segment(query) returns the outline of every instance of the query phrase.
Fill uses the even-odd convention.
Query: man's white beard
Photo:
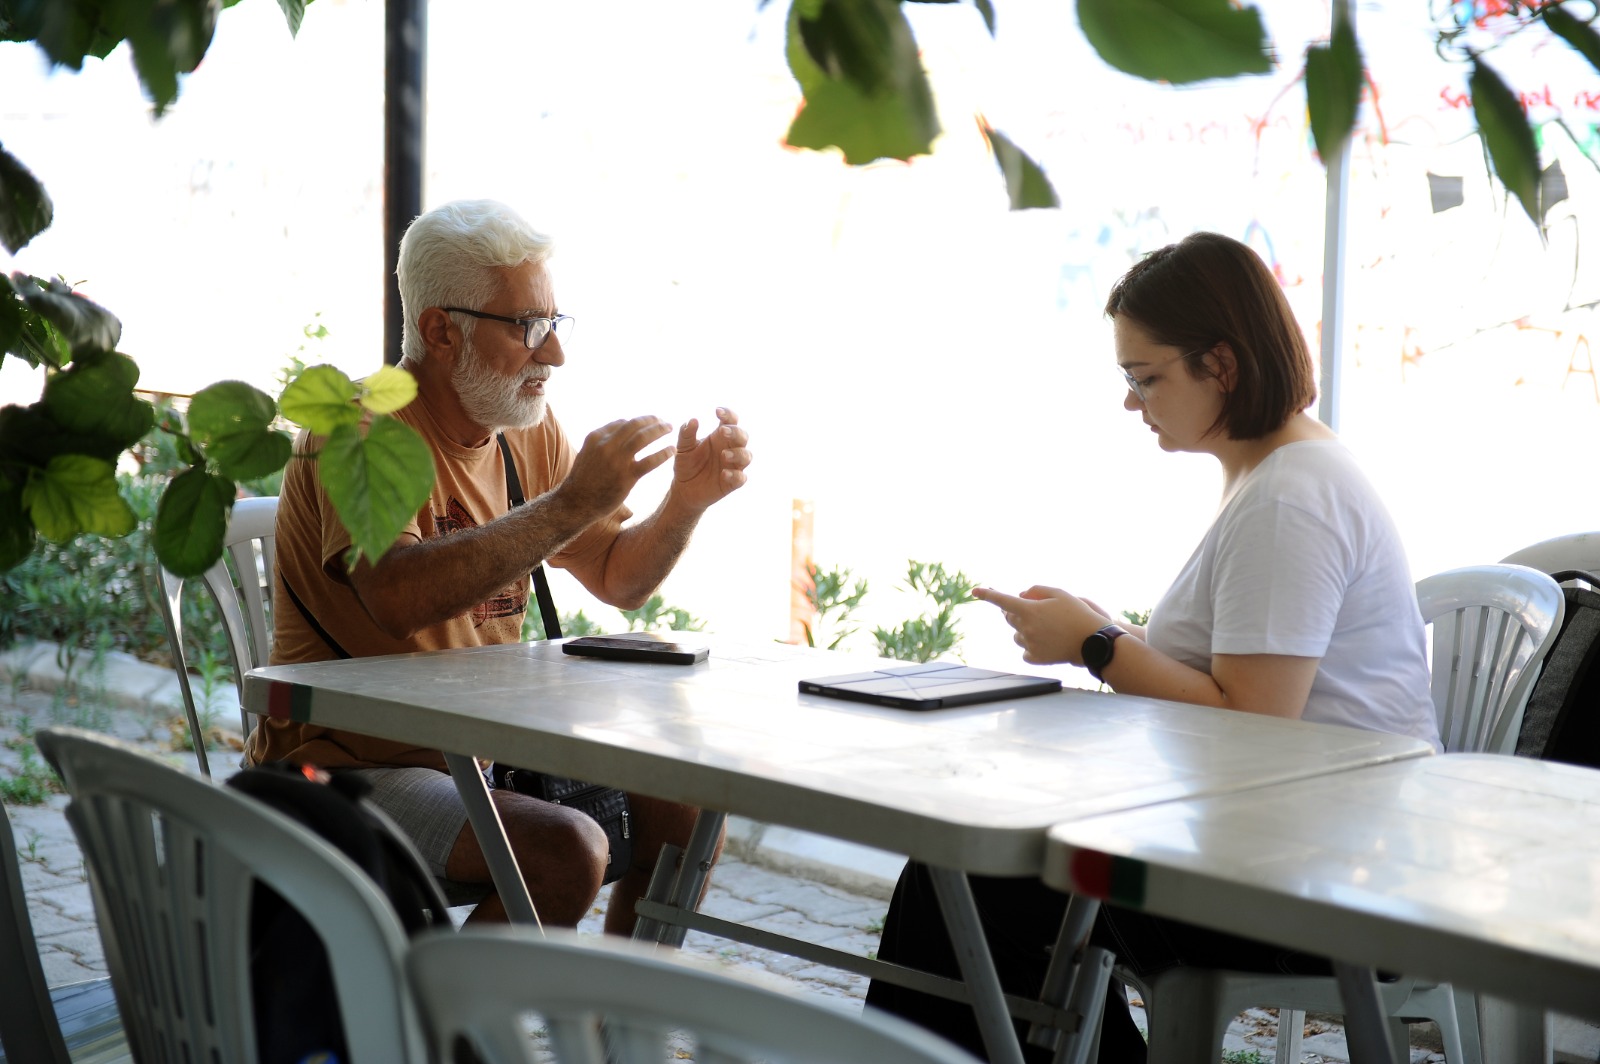
[[[534,426],[543,420],[546,410],[545,395],[523,396],[520,385],[527,379],[539,376],[536,372],[525,373],[514,379],[498,374],[479,358],[474,345],[469,343],[452,372],[451,381],[466,414],[477,424],[491,430]]]

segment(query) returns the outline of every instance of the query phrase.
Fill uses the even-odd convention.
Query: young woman
[[[1211,454],[1223,469],[1222,501],[1211,527],[1152,613],[1147,630],[1117,623],[1096,604],[1056,588],[1035,586],[1015,596],[984,588],[974,594],[1002,609],[1027,662],[1081,665],[1117,692],[1402,734],[1439,744],[1430,693],[1423,624],[1399,535],[1377,495],[1333,433],[1305,412],[1315,399],[1314,370],[1302,335],[1275,277],[1247,246],[1218,234],[1198,233],[1146,256],[1116,283],[1105,308],[1113,323],[1117,364],[1129,387],[1124,406],[1142,417],[1164,450]],[[1153,973],[1176,964],[1326,974],[1327,963],[1257,942],[1105,907],[1092,937],[1135,971]],[[1037,996],[1066,898],[1035,881],[973,878],[984,927],[1008,992]],[[895,892],[879,954],[883,959],[953,975],[957,971],[930,883],[920,867],[909,864]],[[875,981],[867,1003],[913,1019],[982,1054],[982,1044],[971,1009]],[[1106,1064],[1145,1060],[1144,1045],[1120,994],[1109,994],[1099,1059]]]

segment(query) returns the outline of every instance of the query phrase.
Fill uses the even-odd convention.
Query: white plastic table
[[[1078,691],[920,714],[799,694],[800,678],[865,670],[875,659],[772,643],[716,640],[709,661],[688,667],[605,661],[564,655],[557,643],[519,644],[255,669],[244,680],[246,709],[446,750],[470,810],[490,807],[469,757],[487,757],[905,853],[931,868],[993,1060],[1020,1060],[964,874],[1039,875],[1047,830],[1054,824],[1112,811],[1253,787],[1429,753],[1426,744],[1405,738],[1120,696]],[[719,819],[698,826],[678,879],[641,901],[641,916],[699,927],[711,922],[692,913]],[[521,882],[504,846],[495,880],[510,908]],[[1054,1008],[1018,1009],[1019,1015],[1059,1026],[1067,1017]],[[473,818],[480,837],[492,838],[499,826]]]
[[[1363,967],[1375,967],[1457,984],[1529,1006],[1600,1019],[1600,771],[1499,755],[1447,754],[1288,782],[1245,793],[1211,795],[1060,824],[1050,831],[1044,880],[1075,894],[1285,945]]]

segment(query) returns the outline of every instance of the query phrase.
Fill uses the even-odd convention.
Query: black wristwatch
[[[1118,624],[1110,624],[1101,628],[1086,638],[1082,645],[1081,653],[1085,667],[1096,680],[1104,682],[1103,670],[1111,663],[1114,655],[1114,644],[1116,639],[1129,633]]]

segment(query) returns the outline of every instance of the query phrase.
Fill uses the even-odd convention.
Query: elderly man
[[[705,509],[744,484],[751,453],[733,411],[718,408],[718,424],[701,438],[693,418],[681,426],[674,444],[653,448],[672,428],[652,415],[613,422],[590,433],[575,453],[545,404],[553,369],[563,365],[572,318],[561,314],[546,265],[552,242],[501,203],[468,200],[447,204],[415,219],[402,241],[398,272],[405,322],[403,366],[418,379],[418,398],[397,415],[421,434],[433,451],[437,478],[430,500],[382,559],[347,570],[342,559],[351,544],[308,462],[289,464],[278,510],[274,664],[325,660],[342,651],[362,656],[518,641],[529,600],[530,570],[543,560],[569,570],[598,598],[624,609],[641,606],[675,565]],[[247,746],[247,762],[286,760],[362,772],[374,786],[373,797],[411,836],[436,874],[467,883],[489,883],[487,865],[440,752],[293,721],[263,719]],[[606,835],[588,816],[519,793],[491,792],[542,920],[575,926],[598,894],[609,856]],[[630,794],[635,863],[615,885],[605,930],[627,935],[660,845],[686,842],[696,810],[645,796]],[[625,500],[641,476],[670,461],[675,475],[656,512],[632,524]],[[496,434],[503,429],[527,504],[509,508],[506,472]],[[491,895],[473,912],[473,920],[505,918],[498,896]]]

